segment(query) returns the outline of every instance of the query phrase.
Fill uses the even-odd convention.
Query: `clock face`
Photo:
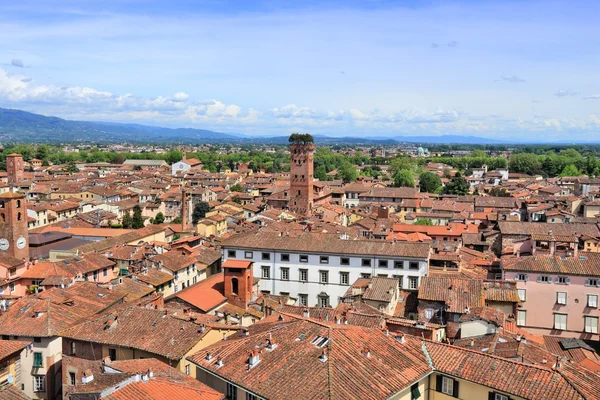
[[[0,241],[0,249],[1,251],[5,251],[9,249],[9,241],[5,238],[1,238]]]
[[[17,240],[17,246],[19,249],[23,249],[24,248],[26,244],[26,240],[24,236],[20,236]]]

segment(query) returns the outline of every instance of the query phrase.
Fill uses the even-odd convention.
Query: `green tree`
[[[230,191],[233,192],[244,192],[244,190],[242,186],[238,183],[236,183],[230,187]]]
[[[171,223],[174,224],[181,224],[182,222],[182,218],[181,216],[177,216],[173,219],[172,219]]]
[[[37,158],[43,161],[47,161],[50,153],[50,148],[48,145],[44,144],[40,144],[36,149],[35,158]]]
[[[444,193],[448,194],[457,195],[464,195],[468,194],[469,190],[469,185],[467,181],[462,177],[460,173],[456,173],[455,177],[453,177],[449,183],[445,186]]]
[[[155,224],[160,224],[164,223],[165,219],[165,217],[163,213],[162,212],[158,212],[156,216],[153,220],[152,223]]]
[[[344,181],[344,183],[352,182],[357,180],[358,175],[356,169],[353,167],[351,163],[346,161],[347,162],[342,163],[338,169],[338,177]]]
[[[442,182],[440,177],[434,173],[429,171],[422,173],[419,177],[419,186],[421,192],[434,193],[439,190],[442,186]]]
[[[112,158],[111,163],[114,164],[123,164],[126,160],[126,158],[122,155],[119,154]]]
[[[144,227],[144,220],[142,216],[142,210],[140,206],[136,204],[133,208],[132,228],[135,229],[139,229]]]
[[[433,221],[432,223],[431,219],[426,219],[418,218],[414,223],[414,225],[420,225],[429,226],[433,225]]]
[[[74,161],[70,161],[63,167],[63,171],[71,174],[79,172],[79,169]]]
[[[538,158],[535,154],[529,153],[516,153],[511,155],[509,163],[511,171],[518,172],[518,173],[537,174],[540,172],[541,166],[540,162]]]
[[[410,170],[400,170],[395,174],[393,178],[394,182],[393,186],[396,187],[415,187],[415,184],[413,174]]]
[[[140,171],[142,170],[142,166],[140,165],[134,165],[133,170],[136,171]]]
[[[579,176],[580,172],[575,165],[570,164],[570,165],[565,166],[561,173],[560,174],[561,177],[566,177]]]
[[[490,190],[489,195],[495,197],[510,197],[510,193],[504,188],[495,187]]]
[[[314,143],[314,139],[313,136],[307,133],[304,134],[294,133],[292,134],[291,134],[288,140],[290,143],[295,144],[305,144]]]
[[[122,223],[122,227],[125,229],[129,229],[132,227],[133,221],[131,216],[129,212],[128,212],[123,216]]]
[[[405,156],[398,156],[391,160],[390,165],[388,169],[389,174],[393,177],[401,170],[415,171],[417,166],[417,161],[411,157]]]
[[[326,170],[324,166],[319,166],[315,168],[314,173],[314,177],[320,180],[321,181],[326,181],[327,179],[327,174]]]
[[[200,201],[195,205],[192,216],[192,221],[195,226],[201,218],[205,218],[206,214],[210,209],[209,203],[202,201]]]

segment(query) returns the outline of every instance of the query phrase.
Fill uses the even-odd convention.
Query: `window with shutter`
[[[42,354],[41,352],[34,352],[34,356],[33,367],[35,368],[39,368],[43,367]]]

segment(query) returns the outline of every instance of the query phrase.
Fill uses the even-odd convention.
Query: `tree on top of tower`
[[[289,138],[289,142],[293,144],[305,144],[314,143],[314,139],[312,135],[308,133],[303,134],[297,133],[292,133]]]

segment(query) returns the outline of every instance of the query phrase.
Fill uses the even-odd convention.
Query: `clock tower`
[[[29,261],[29,250],[27,220],[27,209],[25,195],[21,193],[9,192],[0,194],[0,259],[4,256],[8,256],[25,261]]]

